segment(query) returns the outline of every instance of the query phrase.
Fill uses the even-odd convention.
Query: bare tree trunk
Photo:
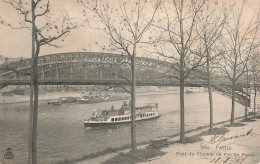
[[[231,94],[232,99],[232,103],[231,116],[231,125],[234,124],[234,118],[235,104],[235,92],[236,86],[235,88],[236,82],[236,70],[237,60],[237,56],[235,59],[235,62],[233,70],[232,86],[232,96]]]
[[[32,151],[33,158],[32,158],[34,163],[32,164],[36,164],[37,162],[37,129],[38,111],[38,97],[39,93],[38,78],[38,56],[40,48],[40,47],[37,43],[36,45],[36,50],[34,58],[34,108],[33,125],[33,132],[32,143],[33,147]]]
[[[30,105],[29,120],[29,145],[28,160],[28,164],[31,164],[32,162],[32,139],[33,129],[32,131],[33,124],[32,119],[33,121],[34,109],[33,103],[34,99],[33,101],[34,96],[34,92],[33,77],[33,64],[32,65],[31,72],[31,76],[30,91]],[[32,60],[34,60],[33,57]],[[33,62],[33,61],[31,62],[32,64]]]
[[[38,85],[36,81],[35,80],[34,89],[34,108],[33,123],[33,130],[32,145],[32,158],[33,164],[36,164],[37,162],[37,141],[36,143],[37,139],[37,124],[38,108]]]
[[[247,69],[247,76],[246,89],[246,101],[245,114],[245,119],[246,121],[248,117],[247,113],[249,112],[247,110],[249,105],[248,102],[247,97],[249,93],[248,88],[248,84],[249,80],[248,77],[249,79],[248,74],[248,67]]]
[[[33,142],[33,128],[34,110],[34,73],[35,69],[34,69],[35,45],[35,32],[34,28],[35,22],[34,5],[34,1],[32,0],[31,0],[32,22],[32,51],[31,68],[31,75],[30,92],[30,105],[29,122],[29,149],[28,160],[28,164],[30,164],[35,163],[33,159],[34,159],[33,154],[34,147]]]
[[[213,109],[212,94],[211,79],[210,67],[209,54],[208,52],[207,57],[207,69],[208,85],[208,92],[209,96],[210,110],[210,132],[213,132]]]
[[[231,118],[231,125],[234,124],[234,117],[235,103],[235,83],[233,79],[232,84],[232,96],[231,94],[232,98],[232,103]]]
[[[184,98],[184,75],[183,71],[184,72],[183,68],[184,63],[183,56],[181,60],[180,64],[181,63],[180,80],[180,141],[181,143],[185,143],[185,115]]]
[[[32,162],[32,143],[33,129],[32,131],[33,125],[34,108],[34,63],[33,65],[34,61],[34,35],[32,34],[33,35],[32,38],[32,52],[31,67],[30,88],[30,104],[29,121],[29,148],[28,159],[28,163],[31,164]]]
[[[136,48],[134,48],[134,52],[131,58],[131,63],[132,79],[132,88],[131,95],[132,93],[131,104],[131,113],[132,117],[131,128],[131,149],[132,151],[136,151],[137,148],[136,143],[136,129],[135,118],[136,114],[135,107],[135,89],[136,85],[135,68],[135,55],[136,51],[135,53]]]
[[[256,117],[256,88],[254,83],[254,118]],[[254,82],[255,83],[255,82]]]

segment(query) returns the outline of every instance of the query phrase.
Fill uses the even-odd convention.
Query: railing
[[[235,92],[235,101],[245,106],[249,106],[250,104],[250,98],[247,97],[249,96],[244,96],[239,94]],[[231,96],[232,92],[231,88],[228,88],[223,85],[223,86],[212,85],[214,86],[212,87],[219,91],[223,94],[223,93],[227,95],[227,96],[231,98],[232,96],[232,94]]]

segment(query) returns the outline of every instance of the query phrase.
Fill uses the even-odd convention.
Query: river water
[[[126,144],[130,144],[130,125],[121,125],[111,128],[84,128],[83,124],[84,120],[90,117],[94,109],[99,110],[109,109],[113,104],[116,110],[122,105],[122,101],[105,102],[94,104],[64,104],[57,106],[48,105],[46,102],[40,102],[39,107],[38,130],[37,149],[38,147],[38,163],[42,164],[51,163],[56,163],[63,160],[80,158],[84,155],[103,150],[109,147],[118,147]],[[22,164],[27,163],[28,147],[28,119],[29,103],[20,103],[16,104],[2,104],[0,107],[0,163],[7,164]],[[137,142],[147,141],[158,137],[167,136],[179,133],[179,124],[180,120],[179,109],[179,94],[168,94],[166,95],[137,96],[137,106],[145,105],[145,103],[159,103],[159,110],[161,117],[157,119],[137,123]],[[192,129],[209,124],[209,106],[207,92],[201,93],[185,94],[185,124],[186,130]],[[230,119],[231,104],[231,100],[217,93],[213,93],[214,109],[214,122],[218,122]],[[14,158],[10,160],[4,159],[3,156],[6,152],[6,147],[11,147],[14,154]],[[244,115],[244,108],[241,104],[236,104],[235,117]]]

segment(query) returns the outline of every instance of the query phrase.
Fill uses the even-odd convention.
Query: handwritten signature
[[[221,135],[215,135],[212,137],[211,138],[209,141],[205,141],[201,143],[201,146],[207,146],[211,144],[212,146],[212,144],[216,144],[216,146],[218,146],[223,142],[224,142],[236,139],[244,138],[249,137],[255,137],[260,135],[260,134],[257,134],[253,132],[253,128],[251,129],[245,133],[244,134],[236,135],[230,137],[226,137],[225,134]]]

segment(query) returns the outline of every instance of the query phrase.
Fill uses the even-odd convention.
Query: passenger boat
[[[84,127],[97,127],[111,125],[115,125],[122,124],[131,123],[132,118],[131,113],[131,109],[130,102],[128,105],[125,101],[124,103],[120,109],[116,110],[115,110],[113,106],[112,106],[110,110],[94,111],[92,117],[84,122]],[[160,116],[158,110],[158,103],[150,103],[146,105],[141,107],[136,107],[136,113],[135,120],[138,121],[148,120],[150,119],[157,118]]]

